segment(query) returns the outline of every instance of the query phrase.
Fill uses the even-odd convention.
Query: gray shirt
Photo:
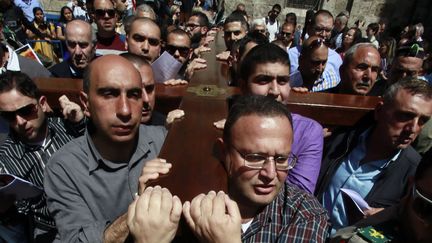
[[[145,162],[156,157],[161,149],[166,133],[165,128],[158,126],[146,126],[140,125],[138,145],[130,160],[124,163],[116,163],[103,159],[95,147],[87,131],[85,135],[70,142],[52,156],[45,169],[44,187],[47,197],[48,208],[55,220],[58,229],[61,242],[102,242],[104,229],[118,217],[127,212],[128,207],[138,189],[138,180]]]

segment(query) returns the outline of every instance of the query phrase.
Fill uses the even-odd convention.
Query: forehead
[[[413,70],[419,70],[421,69],[423,64],[423,60],[419,58],[413,57],[397,57],[395,62],[395,66],[402,68]]]
[[[347,34],[353,35],[355,32],[355,30],[353,29],[349,29],[347,32]]]
[[[241,22],[239,21],[234,21],[236,22],[231,22],[224,25],[224,31],[238,31],[243,30],[242,25],[241,27]]]
[[[290,24],[286,24],[288,25],[283,25],[283,28],[282,28],[284,32],[286,32],[294,30],[294,26]]]
[[[114,8],[114,7],[113,3],[109,0],[95,0],[94,3],[94,8],[97,9],[110,9]]]
[[[271,63],[272,62],[269,62],[265,63],[259,63],[255,65],[255,67],[254,71],[251,76],[261,75],[262,74],[276,76],[285,76],[289,75],[289,65],[283,64],[279,62]]]
[[[327,59],[328,53],[328,48],[324,45],[322,45],[317,48],[314,48],[311,52],[310,50],[309,55],[311,58],[318,57],[321,59]]]
[[[315,21],[315,25],[321,27],[332,27],[333,25],[333,19],[330,17],[326,15],[321,14],[317,16],[316,15]]]
[[[142,83],[141,78],[137,70],[131,63],[119,62],[112,62],[107,65],[103,65],[106,64],[98,62],[93,68],[91,75],[90,92],[95,91],[99,89],[108,87],[113,88],[121,89],[142,88]]]
[[[188,23],[199,24],[199,17],[197,16],[191,16],[188,21]]]
[[[16,109],[26,105],[35,101],[36,99],[24,95],[14,88],[14,89],[0,93],[0,109],[3,110],[16,110]]]
[[[150,85],[155,83],[154,81],[153,72],[151,67],[147,65],[142,65],[140,69],[139,70],[141,77],[141,78],[143,85]]]
[[[92,39],[89,26],[87,26],[79,24],[75,24],[68,27],[70,28],[66,27],[66,38],[69,40],[78,41],[82,41],[91,42],[91,38]]]
[[[131,26],[130,33],[130,35],[137,34],[139,34],[148,37],[157,38],[159,39],[161,34],[160,31],[159,27],[155,24],[148,21],[143,21],[137,20],[139,21],[134,21]]]
[[[263,25],[257,24],[256,26],[255,24],[255,29],[265,29],[266,28],[265,25]]]
[[[167,44],[182,47],[190,47],[190,38],[186,35],[188,34],[182,35],[170,33],[168,36],[167,40]]]
[[[374,66],[379,66],[380,64],[380,56],[378,50],[374,49],[376,48],[368,47],[361,47],[357,49],[353,56],[352,61],[351,63],[354,64],[363,63],[367,63]]]

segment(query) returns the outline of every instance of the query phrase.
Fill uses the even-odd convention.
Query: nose
[[[418,134],[420,132],[421,128],[420,124],[418,123],[420,122],[418,117],[417,117],[413,119],[407,124],[407,125],[406,129],[411,133]]]
[[[145,53],[149,51],[149,44],[148,40],[145,40],[142,45],[142,49]]]
[[[15,120],[18,126],[25,126],[25,125],[27,121],[27,120],[22,117],[18,115],[16,115],[16,119]]]
[[[148,103],[149,101],[149,95],[146,91],[145,88],[142,93],[142,97],[143,103]]]
[[[276,78],[274,78],[270,84],[268,85],[270,85],[268,93],[269,95],[278,96],[280,95],[280,88],[277,82]]]
[[[371,68],[368,68],[364,71],[363,76],[363,77],[369,79],[371,76],[372,71]]]
[[[174,54],[175,59],[176,58],[180,57],[180,54],[178,50],[176,50]]]
[[[276,177],[277,173],[276,166],[273,158],[269,159],[268,159],[260,171],[260,175],[264,178],[269,181],[273,180]]]
[[[119,97],[117,101],[117,108],[116,106],[117,116],[123,121],[127,121],[130,119],[131,115],[131,107],[128,99],[126,95],[127,94],[124,94]]]

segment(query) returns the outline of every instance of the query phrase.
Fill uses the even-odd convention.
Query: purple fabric
[[[314,192],[321,165],[323,146],[323,128],[319,123],[309,118],[292,113],[294,132],[294,141],[292,147],[292,151],[298,158],[297,164],[288,173],[287,181],[310,193]]]

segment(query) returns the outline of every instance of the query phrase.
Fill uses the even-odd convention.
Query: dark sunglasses
[[[37,105],[32,103],[18,109],[14,111],[0,111],[0,116],[6,120],[6,121],[11,122],[15,120],[17,115],[23,118],[28,118],[33,115],[37,112]]]
[[[187,25],[186,23],[186,28],[187,28],[193,31],[195,28],[201,27],[201,25],[192,23],[188,23]]]
[[[190,48],[186,47],[182,47],[170,45],[166,45],[165,50],[169,53],[174,56],[175,52],[178,51],[180,55],[184,57],[188,55],[190,50]]]
[[[428,198],[419,192],[415,186],[413,186],[413,209],[417,216],[423,220],[429,223],[432,223],[432,200]]]
[[[97,17],[101,18],[105,17],[105,16],[107,13],[109,17],[112,18],[115,16],[115,10],[113,9],[96,9],[94,12],[96,16]]]
[[[67,46],[73,49],[76,48],[77,45],[82,49],[88,48],[87,47],[91,44],[87,42],[81,42],[67,41],[66,44],[67,42]]]
[[[415,57],[423,59],[425,56],[425,52],[423,47],[416,43],[415,43],[411,45],[402,46],[396,51],[396,55],[399,56],[411,57]]]

